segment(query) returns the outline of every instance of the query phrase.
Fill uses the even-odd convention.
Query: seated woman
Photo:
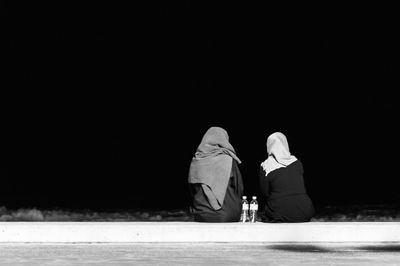
[[[266,201],[264,218],[263,216],[261,221],[268,222],[307,222],[314,216],[315,212],[314,207],[311,200],[307,194],[303,177],[303,167],[301,162],[294,156],[290,154],[288,143],[286,138],[281,132],[277,132],[270,135],[267,140],[267,146],[268,158],[261,164],[260,173],[260,185],[261,191]]]
[[[229,142],[229,138],[227,132],[223,129],[219,127],[211,127],[205,134],[191,162],[188,180],[192,199],[191,212],[194,216],[195,221],[202,222],[238,222],[241,214],[241,199],[243,192],[243,183],[240,171],[238,165],[241,162],[237,156],[233,147]]]

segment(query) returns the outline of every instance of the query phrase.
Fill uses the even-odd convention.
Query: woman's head
[[[231,148],[231,146],[229,142],[229,137],[227,131],[220,127],[212,127],[207,130],[207,131],[203,137],[201,143],[208,146],[217,146],[227,148]]]
[[[277,159],[282,158],[286,158],[291,156],[288,143],[286,138],[285,135],[280,132],[275,132],[268,137],[267,142],[267,149],[268,155],[272,155]]]
[[[224,153],[229,155],[233,158],[240,163],[239,157],[237,159],[236,153],[233,147],[229,142],[229,137],[227,131],[220,127],[210,127],[204,135],[199,146],[198,147],[195,156],[199,158],[207,157],[213,154],[220,154]]]

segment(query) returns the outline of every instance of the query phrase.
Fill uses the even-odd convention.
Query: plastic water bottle
[[[257,199],[256,196],[253,196],[251,201],[250,204],[250,222],[256,223],[255,222],[257,221],[258,205]]]
[[[240,222],[248,222],[249,220],[249,205],[247,199],[247,197],[246,196],[242,196],[242,210],[240,220]]]

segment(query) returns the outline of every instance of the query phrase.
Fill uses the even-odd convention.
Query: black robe
[[[192,200],[192,204],[190,208],[191,212],[194,216],[194,220],[198,222],[238,222],[240,218],[241,212],[241,201],[243,193],[243,182],[241,174],[239,169],[238,164],[235,160],[232,160],[232,166],[229,183],[228,184],[222,208],[218,210],[214,210],[209,203],[206,196],[203,191],[201,184],[189,184]]]
[[[303,176],[303,167],[301,162],[298,160],[288,166],[271,171],[267,176],[263,168],[260,169],[260,185],[261,191],[266,201],[265,210],[265,214],[262,218],[262,221],[267,222],[307,222],[314,216],[315,212],[313,204],[306,191]]]

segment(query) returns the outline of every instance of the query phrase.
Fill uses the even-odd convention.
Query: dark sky
[[[0,1],[3,64],[7,67],[2,72],[3,95],[3,163],[1,174],[0,206],[13,207],[109,208],[114,209],[147,208],[179,208],[188,206],[187,176],[190,161],[205,131],[211,126],[221,126],[228,131],[231,141],[243,163],[240,167],[245,181],[245,194],[258,195],[258,166],[266,157],[265,143],[269,134],[279,130],[286,134],[291,150],[304,164],[307,189],[315,204],[399,203],[397,162],[398,130],[397,100],[393,90],[398,87],[398,41],[394,9],[389,6],[279,6],[258,3],[206,1],[149,1],[145,4],[125,4],[101,1],[74,3],[68,1],[30,2]]]

